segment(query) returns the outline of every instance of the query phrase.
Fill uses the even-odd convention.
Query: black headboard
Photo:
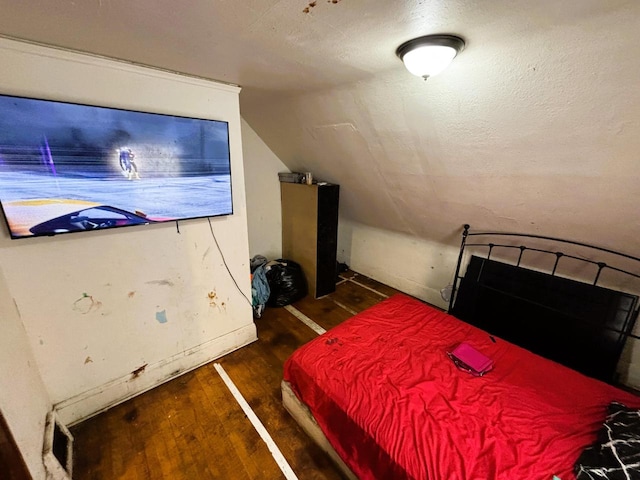
[[[482,235],[484,239],[505,235],[523,237],[521,234],[473,232],[465,225],[449,312],[461,319],[506,340],[593,377],[609,382],[614,382],[616,367],[626,340],[629,336],[637,338],[632,332],[638,313],[638,296],[598,286],[597,282],[603,269],[610,268],[636,278],[640,276],[609,265],[555,251],[510,244],[467,242],[469,236]],[[594,264],[599,268],[592,284],[561,277],[556,274],[558,263],[563,256]],[[520,264],[523,254],[528,250],[556,256],[553,269],[547,273],[524,268]],[[517,264],[508,264],[490,258],[495,249],[500,247],[520,250]],[[473,255],[469,259],[464,277],[460,276],[464,249],[471,247],[487,247],[487,258]],[[535,235],[528,238],[546,239],[617,253],[580,243]],[[625,257],[640,261],[621,253]]]

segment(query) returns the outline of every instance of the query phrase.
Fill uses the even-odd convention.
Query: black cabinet
[[[339,193],[339,185],[323,183],[311,185],[281,182],[282,215],[282,252],[283,258],[292,260],[300,264],[307,280],[310,294],[317,298],[335,291],[337,273],[336,264]]]

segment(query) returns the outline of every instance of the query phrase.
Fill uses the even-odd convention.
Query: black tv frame
[[[229,123],[225,121],[12,95],[0,94],[0,203],[11,239],[18,239],[163,222],[233,215],[233,201]]]

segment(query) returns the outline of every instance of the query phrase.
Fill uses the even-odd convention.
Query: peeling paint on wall
[[[207,294],[207,295],[209,299],[209,303],[210,307],[218,307],[220,310],[220,306],[225,307],[225,303],[223,301],[219,306],[218,301],[218,297],[216,291],[212,291]]]
[[[146,282],[146,284],[154,285],[167,286],[173,287],[174,285],[174,283],[172,281],[165,279],[161,280],[155,280]]]
[[[220,310],[226,310],[226,302],[220,300],[216,293],[211,291],[208,295],[210,301],[209,302],[210,307],[217,307],[219,311]]]
[[[83,293],[82,296],[73,303],[73,310],[78,311],[83,314],[88,314],[91,310],[100,308],[102,306],[102,302],[96,300],[90,295]]]
[[[160,323],[167,323],[167,321],[166,310],[161,310],[163,311],[156,312],[156,320]]]
[[[148,364],[145,363],[145,364],[131,372],[131,379],[134,379],[139,377],[145,370]]]

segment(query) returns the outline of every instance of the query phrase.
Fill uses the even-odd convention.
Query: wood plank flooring
[[[74,479],[109,480],[134,479],[170,479],[174,480],[223,479],[285,479],[272,455],[211,363],[177,378],[71,428],[74,438]],[[280,387],[284,362],[295,349],[318,335],[283,308],[268,308],[261,319],[256,319],[259,340],[218,360],[269,433],[299,479],[337,480],[343,478],[327,457],[307,436],[282,407]],[[358,312],[379,302],[398,291],[354,272],[345,272],[336,292],[320,299],[306,298],[294,304],[296,308],[325,329],[330,329]]]

